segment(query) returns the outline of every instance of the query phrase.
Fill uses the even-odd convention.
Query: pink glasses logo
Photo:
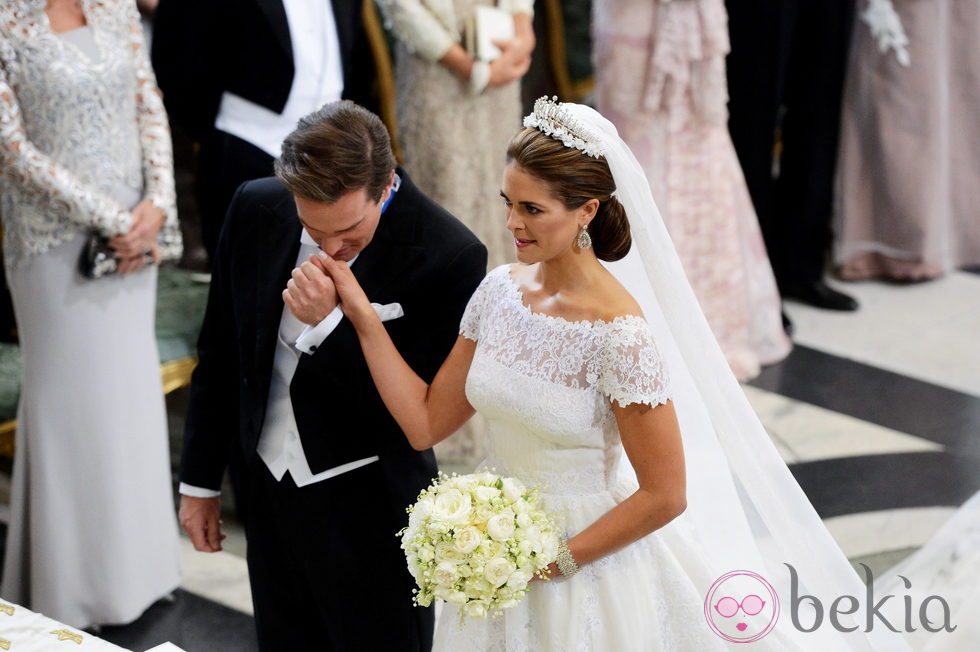
[[[771,584],[759,575],[750,571],[739,570],[727,573],[714,582],[707,594],[704,605],[704,613],[710,627],[717,635],[726,640],[737,643],[747,643],[759,640],[771,632],[777,623],[779,612],[779,600]]]

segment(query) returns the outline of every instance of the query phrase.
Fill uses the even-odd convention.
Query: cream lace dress
[[[478,6],[508,6],[513,13],[532,13],[534,0],[514,0],[508,3],[485,0],[382,0],[380,4],[390,25],[397,37],[396,52],[397,107],[399,134],[406,166],[419,188],[463,222],[487,247],[490,268],[516,259],[513,237],[506,227],[506,221],[499,195],[508,141],[521,127],[520,83],[516,81],[504,86],[488,88],[478,95],[471,94],[468,84],[437,62],[452,44],[460,41],[464,22]],[[479,417],[471,420],[453,437],[435,448],[439,464],[473,465],[481,458],[484,448],[484,421]]]
[[[636,490],[635,477],[627,468],[611,402],[661,404],[670,399],[668,375],[646,320],[635,316],[620,317],[610,322],[576,322],[529,311],[507,265],[493,269],[474,294],[461,321],[461,334],[478,343],[465,386],[468,400],[488,420],[488,466],[530,484],[543,484],[546,507],[559,517],[569,537],[581,531]],[[697,544],[681,535],[680,529],[668,526],[621,550],[585,567],[575,577],[536,584],[522,602],[499,617],[468,621],[461,627],[456,606],[446,605],[437,623],[435,651],[542,652],[548,651],[653,652],[660,650],[708,651],[730,649],[707,625],[702,611],[705,592],[714,580],[699,555]],[[768,638],[754,644],[766,650]]]

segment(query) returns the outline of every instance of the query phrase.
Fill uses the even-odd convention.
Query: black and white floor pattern
[[[796,348],[787,360],[768,369],[744,388],[785,460],[848,557],[882,570],[924,543],[959,506],[980,489],[980,274],[960,272],[938,281],[905,287],[866,282],[846,286],[862,303],[858,313],[831,313],[789,303],[786,309],[796,325]],[[196,554],[184,540],[184,584],[174,604],[157,604],[132,626],[104,629],[103,637],[132,650],[144,650],[169,639],[189,652],[248,652],[255,649],[243,538],[234,530],[224,552],[213,555]]]

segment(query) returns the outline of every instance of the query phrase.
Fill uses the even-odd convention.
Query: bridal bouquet
[[[409,570],[418,584],[414,600],[417,605],[427,606],[437,599],[461,606],[461,616],[480,617],[516,605],[529,589],[528,585],[534,574],[544,570],[557,556],[558,528],[541,506],[538,491],[527,488],[517,480],[485,472],[461,476],[441,476],[420,494],[417,502],[409,508],[409,525],[400,532]]]

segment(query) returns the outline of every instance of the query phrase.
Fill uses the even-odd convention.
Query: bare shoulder
[[[610,322],[620,317],[633,316],[643,316],[642,310],[636,300],[612,274],[608,274],[597,287],[596,298],[597,302],[596,311],[597,317],[603,321]]]

